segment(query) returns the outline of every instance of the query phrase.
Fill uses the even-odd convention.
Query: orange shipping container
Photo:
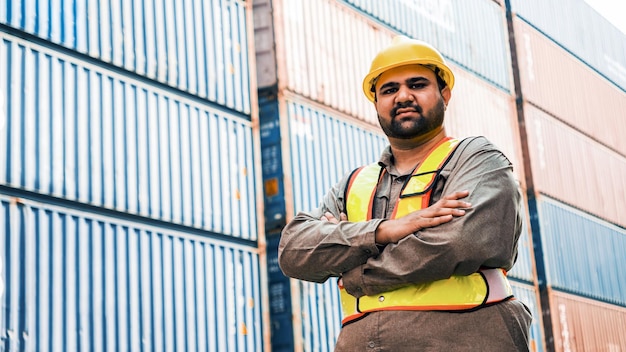
[[[522,183],[524,179],[524,170],[522,161],[514,100],[512,96],[470,73],[450,64],[456,79],[451,99],[446,114],[445,126],[448,134],[460,138],[467,136],[483,135],[500,148],[513,164],[517,179]]]
[[[623,351],[626,345],[626,308],[608,304],[552,290],[550,294],[550,303],[552,315],[553,334],[556,351],[583,351]]]
[[[598,143],[526,102],[524,106],[532,171],[536,191],[550,196],[620,226],[626,226],[626,215],[623,210],[626,197],[626,158]]]
[[[524,100],[530,102],[571,126],[621,154],[626,156],[626,125],[624,119],[626,108],[626,94],[619,88],[607,80],[581,61],[518,18],[514,19],[522,91]]]

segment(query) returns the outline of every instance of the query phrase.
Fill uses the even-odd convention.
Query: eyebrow
[[[414,77],[410,78],[405,81],[408,84],[412,84],[423,81],[429,82],[428,78],[421,76],[417,76],[419,77]],[[387,89],[385,88],[390,88],[399,86],[399,83],[395,82],[391,81],[393,82],[388,82],[382,85],[381,84],[380,90]]]

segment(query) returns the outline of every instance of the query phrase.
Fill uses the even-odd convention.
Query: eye
[[[389,88],[385,88],[380,91],[381,95],[393,94],[393,93],[397,92],[398,89],[395,87],[391,87]]]
[[[418,83],[415,83],[409,84],[409,88],[412,89],[421,89],[427,86],[427,84],[422,82]]]

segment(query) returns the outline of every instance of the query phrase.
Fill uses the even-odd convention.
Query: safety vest
[[[340,296],[343,314],[342,324],[346,324],[370,312],[384,310],[441,310],[448,311],[471,310],[512,298],[512,290],[502,268],[481,270],[468,276],[453,276],[449,278],[428,283],[408,285],[398,289],[370,296],[354,297],[348,293],[339,281]],[[439,173],[458,145],[459,141],[451,138],[446,138],[431,150],[424,160],[405,184],[395,205],[391,218],[396,219],[429,206],[432,189]],[[375,163],[356,170],[351,177],[346,190],[346,211],[349,221],[356,222],[370,220],[377,186],[385,171],[379,164]]]

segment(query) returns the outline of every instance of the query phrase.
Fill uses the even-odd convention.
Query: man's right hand
[[[375,235],[376,243],[383,245],[391,243],[396,243],[403,238],[424,228],[433,227],[450,221],[455,217],[465,216],[465,210],[461,208],[470,208],[471,204],[461,200],[469,195],[469,191],[459,191],[446,196],[441,199],[427,208],[419,210],[397,219],[383,221],[378,227]]]

